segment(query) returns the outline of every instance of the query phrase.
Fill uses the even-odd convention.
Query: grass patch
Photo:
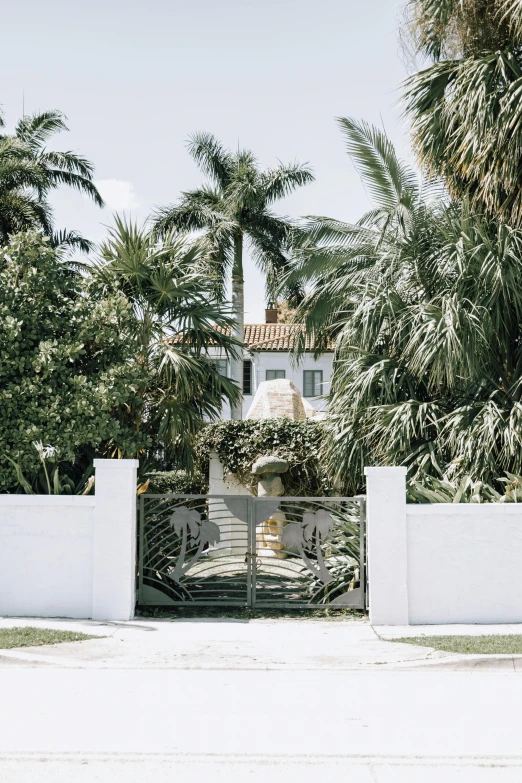
[[[66,631],[32,627],[15,627],[11,628],[0,628],[0,649],[8,649],[22,647],[33,646],[52,645],[66,642],[79,641],[96,638],[100,637],[73,631]]]
[[[467,635],[463,636],[436,636],[406,637],[390,640],[391,641],[433,648],[444,651],[465,654],[522,654],[522,635],[490,635],[472,636]]]
[[[183,606],[179,607],[142,607],[137,609],[136,615],[142,617],[168,619],[227,618],[246,621],[257,619],[293,619],[297,620],[312,619],[327,621],[340,621],[366,619],[366,613],[360,610],[343,608],[299,609],[253,609],[241,607],[226,607]]]

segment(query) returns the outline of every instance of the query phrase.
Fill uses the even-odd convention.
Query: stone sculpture
[[[251,405],[245,418],[249,420],[262,420],[276,418],[288,418],[292,420],[303,420],[307,418],[302,396],[296,386],[289,379],[275,379],[268,381],[264,381],[259,384]]]
[[[280,473],[285,473],[288,469],[287,461],[276,456],[267,456],[258,458],[252,467],[252,474],[258,477],[258,497],[278,497],[284,495],[284,488]],[[273,557],[283,559],[287,556],[283,551],[282,535],[286,520],[285,513],[276,510],[269,518],[256,527],[256,546],[257,554],[266,557]]]

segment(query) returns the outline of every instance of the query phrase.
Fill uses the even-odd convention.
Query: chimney
[[[278,320],[278,313],[277,306],[272,302],[268,302],[267,306],[265,310],[265,324],[276,324]]]

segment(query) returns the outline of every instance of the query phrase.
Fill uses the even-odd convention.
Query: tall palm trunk
[[[235,324],[232,330],[232,335],[243,343],[244,337],[244,287],[243,264],[243,236],[242,232],[238,232],[234,239],[234,260],[232,272],[232,309],[235,320]],[[231,359],[231,376],[241,390],[243,383],[243,363],[242,354],[240,357]],[[241,395],[239,400],[235,405],[231,406],[231,418],[234,420],[242,420],[242,405],[243,399]]]

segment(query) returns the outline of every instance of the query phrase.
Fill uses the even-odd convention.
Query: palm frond
[[[95,247],[94,243],[87,239],[77,231],[69,231],[64,229],[60,231],[54,232],[53,231],[50,237],[51,241],[51,246],[58,249],[61,248],[75,249],[79,250],[83,253],[88,254],[93,251]]]
[[[188,149],[190,154],[204,173],[208,176],[222,189],[226,188],[230,180],[234,166],[233,158],[216,137],[209,133],[199,132],[194,134],[189,138]]]
[[[311,168],[307,164],[295,163],[285,165],[281,163],[276,169],[269,169],[262,173],[262,180],[265,202],[270,205],[275,201],[285,197],[291,193],[297,188],[313,182],[315,178]]]
[[[225,399],[235,405],[240,395],[237,385],[219,375],[210,355],[215,348],[231,358],[239,357],[240,343],[230,336],[234,320],[228,305],[216,301],[213,291],[213,281],[201,272],[203,251],[200,244],[179,233],[175,233],[160,242],[152,232],[132,221],[118,216],[92,267],[93,277],[102,285],[122,292],[131,304],[136,318],[136,327],[129,340],[135,351],[136,361],[149,372],[149,385],[142,393],[146,402],[140,426],[148,428],[164,447],[175,452],[177,461],[190,468],[193,436],[207,418],[216,418]]]
[[[413,171],[398,159],[394,147],[383,132],[363,121],[357,122],[348,118],[339,118],[338,123],[346,139],[347,150],[365,186],[378,207],[390,214],[394,213],[401,205],[408,209],[417,195],[417,179]]]
[[[89,196],[101,207],[104,203],[93,181],[93,166],[87,159],[72,152],[48,151],[45,145],[55,132],[68,130],[63,113],[55,111],[46,111],[23,117],[17,124],[15,135],[0,135],[0,231],[4,240],[8,235],[31,228],[41,228],[48,236],[53,234],[52,212],[46,199],[51,191],[61,185],[67,185]]]
[[[66,118],[62,112],[54,110],[41,111],[31,115],[27,115],[21,118],[18,123],[15,130],[16,136],[36,150],[40,150],[52,135],[53,136],[56,132],[67,131],[68,128],[65,122]]]

